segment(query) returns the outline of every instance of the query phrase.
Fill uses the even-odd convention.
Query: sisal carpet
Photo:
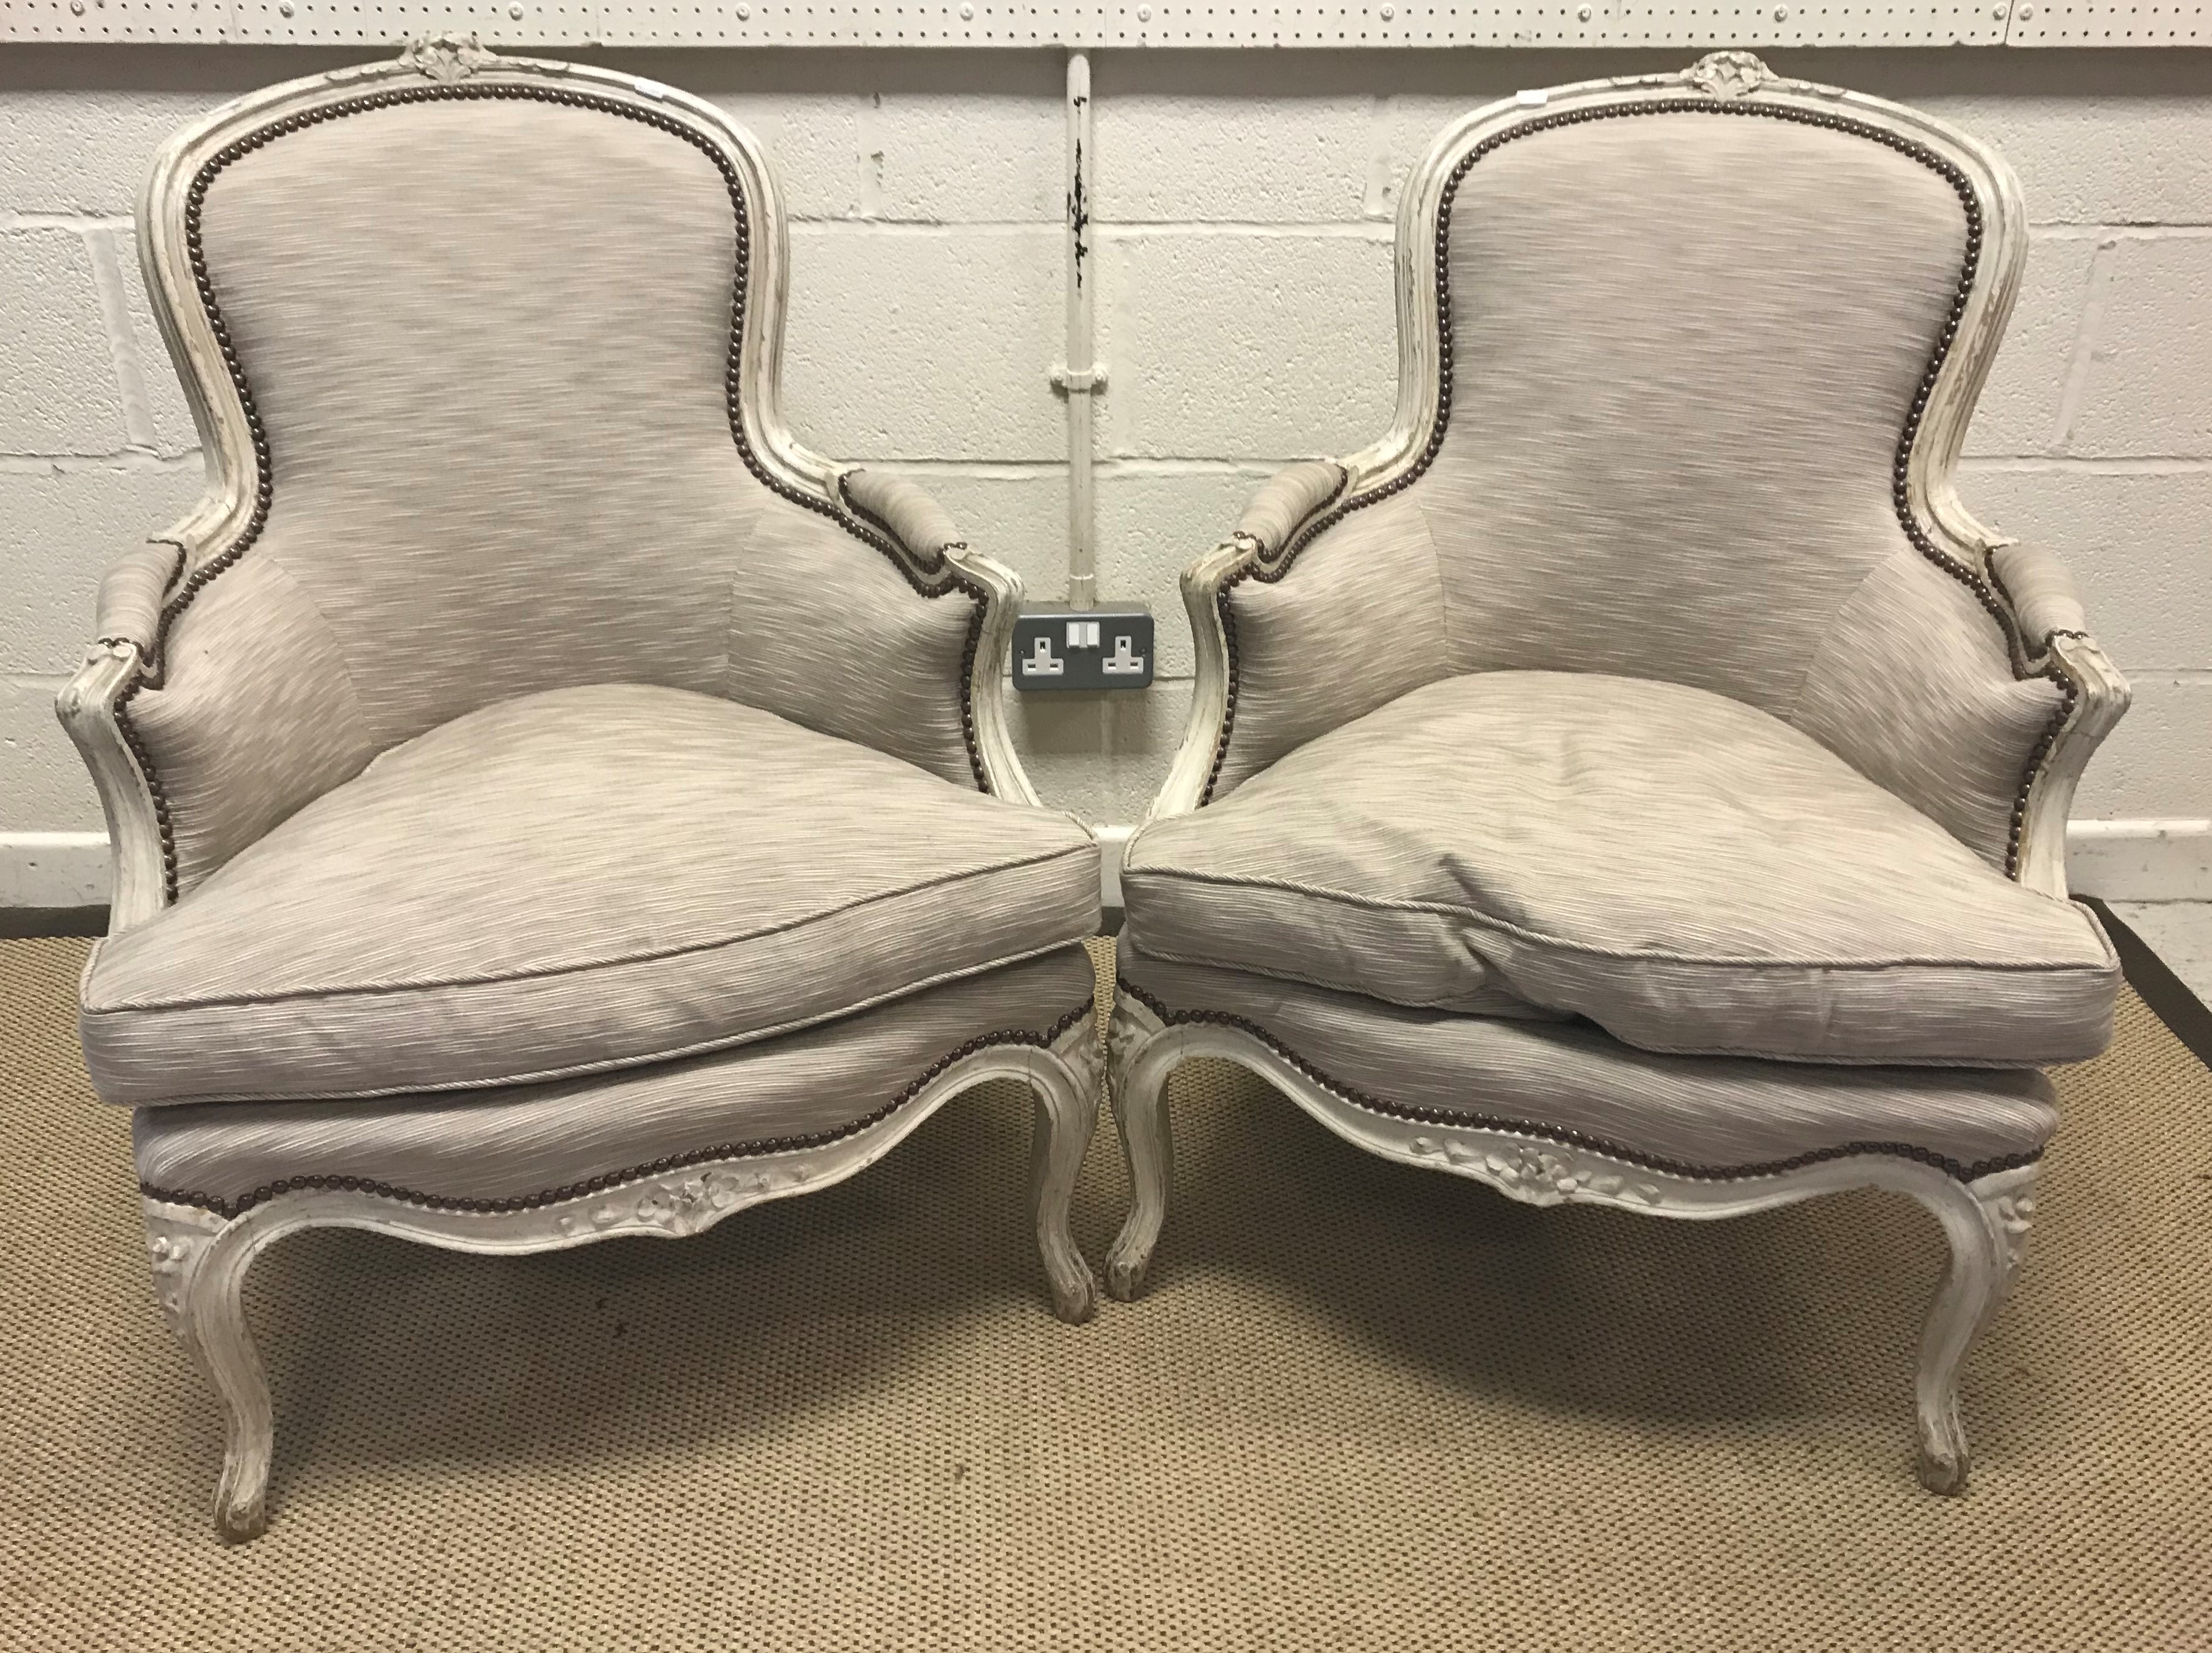
[[[1179,1197],[1146,1298],[1073,1329],[1051,1319],[1024,1216],[1027,1103],[998,1090],[956,1102],[884,1164],[834,1190],[745,1213],[683,1243],[629,1240],[538,1258],[486,1261],[335,1231],[295,1237],[264,1257],[248,1288],[278,1412],[270,1533],[242,1549],[218,1547],[207,1514],[221,1450],[216,1409],[152,1307],[122,1115],[91,1100],[78,1063],[70,1009],[82,940],[0,942],[0,1643],[20,1648],[1001,1649],[2212,1648],[2212,1078],[2130,995],[2112,1054],[2060,1077],[2066,1109],[2021,1289],[1971,1360],[1965,1399],[1977,1468],[1963,1502],[1922,1493],[1910,1473],[1913,1340],[1942,1260],[1936,1226],[1905,1200],[1865,1194],[1723,1224],[1674,1224],[1598,1210],[1530,1211],[1465,1182],[1374,1161],[1228,1069],[1187,1070],[1178,1108]],[[1120,1215],[1124,1179],[1109,1129],[1087,1168],[1077,1234],[1096,1263]]]

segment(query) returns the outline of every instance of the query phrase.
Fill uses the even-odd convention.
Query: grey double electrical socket
[[[1012,656],[1015,688],[1026,692],[1144,689],[1154,676],[1154,617],[1141,606],[1075,610],[1060,604],[1028,605],[1016,622]]]

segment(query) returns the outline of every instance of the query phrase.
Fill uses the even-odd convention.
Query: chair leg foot
[[[273,1446],[273,1413],[265,1376],[243,1313],[243,1277],[262,1244],[244,1218],[226,1219],[213,1212],[148,1200],[143,1206],[158,1299],[172,1328],[215,1390],[224,1413],[226,1450],[216,1498],[215,1522],[217,1536],[226,1542],[241,1542],[259,1536],[266,1526],[265,1497]]]
[[[1057,1317],[1070,1324],[1082,1324],[1095,1314],[1097,1298],[1096,1279],[1073,1238],[1070,1218],[1074,1187],[1097,1125],[1096,1063],[1080,1070],[1048,1052],[1040,1054],[1032,1081],[1038,1105],[1033,1138],[1031,1186],[1037,1239]]]
[[[1917,1455],[1917,1469],[1918,1480],[1928,1492],[1944,1496],[1963,1496],[1967,1488],[1969,1462],[1962,1438],[1956,1444],[1955,1455],[1942,1458],[1924,1440]]]
[[[1110,1249],[1107,1262],[1107,1290],[1117,1300],[1132,1301],[1140,1293],[1164,1220],[1173,1164],[1165,1091],[1174,1058],[1154,1043],[1164,1028],[1147,1009],[1127,995],[1117,995],[1109,1032],[1109,1088],[1131,1183],[1133,1206]]]
[[[1124,1255],[1119,1240],[1108,1258],[1106,1287],[1109,1295],[1117,1301],[1132,1302],[1141,1293],[1149,1261],[1148,1255]]]
[[[2036,1167],[2031,1165],[1984,1177],[1971,1186],[1953,1185],[1955,1194],[1924,1201],[1943,1224],[1951,1244],[1951,1261],[1923,1332],[1917,1386],[1918,1480],[1928,1491],[1947,1496],[1962,1495],[1967,1488],[1972,1460],[1959,1411],[1958,1381],[1972,1342],[1999,1308],[2021,1260],[2034,1207],[2032,1188]]]
[[[1083,1325],[1094,1317],[1097,1304],[1096,1280],[1085,1267],[1079,1274],[1071,1271],[1060,1273],[1051,1284],[1054,1316],[1066,1324]]]
[[[265,1492],[266,1474],[265,1459],[258,1480],[249,1485],[246,1473],[237,1468],[239,1458],[234,1452],[227,1461],[216,1504],[216,1529],[218,1539],[227,1544],[244,1543],[261,1536],[266,1528]]]

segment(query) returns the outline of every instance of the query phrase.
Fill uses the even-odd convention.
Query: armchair
[[[1200,659],[1194,712],[1167,784],[1127,849],[1110,1072],[1132,1173],[1134,1206],[1109,1259],[1109,1291],[1139,1291],[1167,1208],[1169,1073],[1196,1054],[1242,1062],[1347,1139],[1382,1156],[1477,1178],[1516,1199],[1708,1218],[1869,1185],[1911,1194],[1942,1221],[1954,1255],[1920,1352],[1921,1478],[1938,1492],[1962,1488],[1968,1462],[1955,1405],[1960,1363],[2021,1257],[2038,1159],[2057,1121],[2040,1067],[2094,1055],[2108,1041],[2118,961],[2092,916],[2064,898],[2063,827],[2075,780],[2128,699],[2053,558],[1986,531],[1958,502],[1951,471],[2020,279],[2025,218],[2012,174],[1975,142],[1905,107],[1773,76],[1747,53],[1720,53],[1684,72],[1524,93],[1449,127],[1407,183],[1397,228],[1401,395],[1392,429],[1359,454],[1297,466],[1262,487],[1235,533],[1183,576]]]
[[[162,150],[140,207],[140,240],[156,313],[192,398],[211,470],[205,501],[162,542],[121,558],[101,589],[97,645],[59,707],[97,780],[117,854],[112,924],[84,973],[80,1025],[95,1091],[130,1108],[157,1297],[223,1402],[228,1437],[216,1514],[227,1538],[261,1530],[273,1422],[240,1303],[244,1273],[275,1239],[319,1224],[366,1228],[460,1250],[522,1254],[625,1235],[689,1236],[751,1204],[826,1187],[875,1162],[951,1097],[989,1079],[1018,1080],[1039,1099],[1035,1224],[1057,1312],[1082,1320],[1093,1284],[1067,1233],[1067,1200],[1092,1126],[1097,1065],[1085,939],[1097,927],[1097,847],[1073,819],[1038,809],[1004,728],[999,692],[1018,587],[910,483],[833,465],[793,440],[776,398],[787,255],[781,204],[757,144],[708,103],[605,69],[498,57],[470,43],[280,85],[216,110]]]

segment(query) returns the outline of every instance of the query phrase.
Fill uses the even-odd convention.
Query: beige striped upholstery
[[[121,555],[106,569],[99,590],[94,635],[101,641],[132,642],[143,652],[151,648],[156,636],[161,605],[182,558],[178,546],[165,542],[150,542]]]
[[[1841,1067],[1644,1053],[1587,1025],[1416,1010],[1237,970],[1164,963],[1134,952],[1125,936],[1119,956],[1120,981],[1169,1012],[1233,1016],[1356,1101],[1402,1113],[1438,1115],[1573,1138],[1692,1174],[1723,1174],[1854,1148],[1889,1147],[1937,1155],[1968,1173],[2039,1152],[2058,1124],[2051,1086],[2039,1072],[1893,1067]]]
[[[998,800],[884,755],[722,699],[669,688],[601,684],[500,702],[399,746],[282,823],[154,920],[100,943],[84,976],[81,1019],[87,1060],[99,1094],[118,1103],[334,1097],[500,1085],[617,1068],[765,1038],[1079,941],[1097,927],[1098,856],[1087,831],[1070,817]]]
[[[441,1200],[523,1199],[668,1158],[842,1131],[898,1100],[935,1063],[972,1041],[998,1036],[1042,1039],[1091,1008],[1095,978],[1085,951],[1066,947],[1034,960],[963,979],[868,1011],[777,1037],[641,1069],[482,1093],[421,1095],[355,1102],[228,1103],[140,1109],[133,1123],[139,1177],[154,1188],[229,1201],[285,1178],[356,1177]]]
[[[2086,910],[2011,883],[1948,834],[1776,717],[1696,688],[1598,674],[1500,671],[1454,678],[1419,689],[1310,742],[1210,808],[1148,824],[1130,843],[1121,876],[1129,943],[1141,957],[1271,975],[1407,1006],[1496,1014],[1501,996],[1587,1018],[1646,1050],[1734,1054],[1828,1062],[2034,1066],[2089,1057],[2106,1045],[2120,973],[2113,952]]]
[[[1991,554],[1992,572],[2012,601],[2026,642],[2039,650],[2057,634],[2087,635],[2087,620],[2079,590],[2064,564],[2046,547],[2027,543],[2014,543],[1996,547]]]
[[[913,481],[884,471],[859,468],[842,473],[839,486],[843,497],[858,513],[883,527],[919,559],[933,562],[950,549],[966,544],[946,510]]]

